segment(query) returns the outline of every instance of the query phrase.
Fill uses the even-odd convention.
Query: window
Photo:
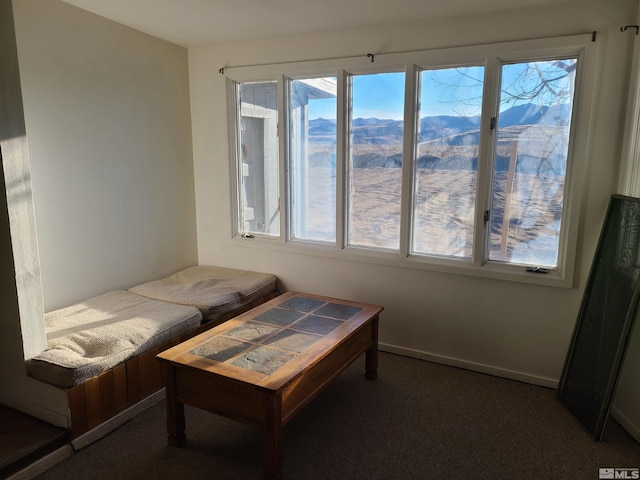
[[[587,156],[590,95],[593,85],[592,37],[584,35],[554,39],[410,53],[381,55],[366,65],[358,58],[228,69],[233,149],[236,180],[234,216],[237,236],[277,240],[288,248],[350,258],[548,284],[571,285],[580,203],[580,190]]]
[[[350,95],[351,101],[350,112],[348,177],[349,181],[348,222],[348,245],[399,250],[403,143],[404,73],[391,72],[363,75],[355,75],[351,76]]]
[[[491,214],[491,236],[489,260],[555,268],[557,266],[564,195],[577,60],[573,57],[542,61],[506,64],[501,67],[500,112],[498,117]]]
[[[336,242],[336,129],[337,107],[336,97],[337,79],[334,77],[291,80],[289,98],[289,123],[291,202],[291,237],[295,239]]]
[[[476,192],[482,93],[484,81],[484,68],[480,66],[425,70],[420,73],[420,102],[418,112],[418,133],[416,141],[416,161],[414,179],[415,202],[413,211],[414,225],[412,241],[413,251],[420,254],[471,258],[474,234]]]
[[[240,197],[238,216],[240,231],[249,234],[257,233],[276,236],[280,235],[279,214],[279,156],[277,136],[278,115],[277,108],[277,82],[249,82],[238,85],[237,93],[240,123],[237,128],[239,144],[238,167],[238,181]]]

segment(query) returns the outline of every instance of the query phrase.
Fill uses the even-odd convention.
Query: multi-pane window
[[[236,111],[232,112],[236,178],[236,233],[251,237],[272,236],[286,243],[309,244],[342,252],[357,251],[427,266],[431,260],[443,265],[495,272],[507,268],[536,273],[559,272],[558,278],[570,274],[572,255],[568,249],[575,245],[576,216],[583,159],[575,156],[586,152],[588,120],[576,121],[576,100],[582,63],[593,65],[586,54],[588,41],[578,37],[558,40],[567,44],[564,49],[543,41],[548,51],[526,47],[521,55],[512,47],[504,57],[494,54],[463,55],[465,49],[456,49],[456,55],[421,52],[402,66],[390,55],[387,68],[379,64],[350,71],[342,58],[333,69],[329,62],[305,63],[298,72],[294,65],[272,66],[255,81],[245,76],[228,82]],[[584,93],[582,113],[588,112],[589,99]],[[405,62],[409,54],[399,55]]]

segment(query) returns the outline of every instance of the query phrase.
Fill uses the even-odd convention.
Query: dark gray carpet
[[[372,382],[364,379],[364,357],[356,362],[284,428],[284,475],[287,480],[416,479],[472,480],[477,479],[598,479],[599,467],[640,467],[640,446],[612,419],[608,422],[604,442],[597,443],[556,399],[554,390],[390,354],[380,353],[379,379]],[[181,449],[166,446],[165,406],[163,402],[141,414],[105,438],[77,452],[67,460],[40,476],[39,480],[70,479],[190,479],[260,479],[262,475],[261,433],[256,429],[186,406],[187,444]]]

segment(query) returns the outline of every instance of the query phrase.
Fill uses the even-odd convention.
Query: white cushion
[[[215,320],[225,314],[246,305],[275,291],[276,287],[276,277],[270,274],[212,266],[193,266],[164,278],[146,283],[129,289],[130,292],[150,298],[185,305],[194,306],[202,312],[205,321]]]
[[[27,362],[30,375],[45,382],[62,387],[71,387],[124,361],[193,330],[201,324],[202,314],[195,308],[153,300],[122,290],[116,290],[71,306],[45,314],[45,326],[47,338],[47,349]]]

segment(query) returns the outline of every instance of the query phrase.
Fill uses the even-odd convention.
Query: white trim
[[[569,225],[565,235],[561,235],[558,254],[559,263],[558,268],[563,274],[566,286],[574,286],[574,277],[576,254],[579,232],[579,219],[581,215],[581,211],[585,180],[590,164],[592,145],[594,136],[590,134],[594,120],[594,104],[593,99],[599,77],[597,72],[598,46],[592,43],[591,48],[586,47],[580,54],[575,86],[574,103],[571,128],[576,134],[570,138],[568,157],[570,162],[567,166],[562,223]]]
[[[117,428],[144,411],[162,401],[165,397],[165,388],[142,400],[131,407],[115,416],[86,433],[72,440],[71,443],[74,449],[79,450],[97,441],[113,431]]]
[[[66,445],[32,463],[23,469],[8,477],[7,480],[29,480],[35,478],[73,455],[74,451],[71,445]]]
[[[231,231],[234,236],[238,234],[239,230],[240,215],[239,213],[241,205],[240,198],[240,190],[241,192],[239,166],[238,159],[239,155],[236,131],[239,127],[239,104],[237,96],[236,84],[230,79],[226,77],[227,104],[228,140],[229,158],[233,159],[229,170],[231,187],[230,189],[232,210],[231,221]]]
[[[429,257],[422,258],[414,256],[402,257],[396,252],[391,252],[364,248],[346,247],[341,250],[332,245],[327,245],[297,240],[290,241],[285,244],[275,239],[255,236],[257,238],[245,238],[238,236],[228,240],[224,245],[232,248],[240,246],[255,249],[262,249],[285,253],[338,259],[344,261],[352,261],[446,273],[546,286],[565,288],[573,288],[573,278],[563,278],[555,272],[551,271],[546,275],[526,272],[525,266],[516,270],[515,267],[490,264],[479,266],[473,264],[467,260]]]
[[[12,395],[8,392],[0,391],[0,403],[21,412],[59,427],[68,428],[69,424],[66,391],[54,386],[40,382],[30,377],[25,377],[27,384],[25,388],[28,393],[26,397],[19,397]],[[50,400],[49,406],[45,406],[33,402],[32,399],[44,397]],[[33,387],[34,384],[43,389]],[[58,406],[59,410],[55,410],[55,406]]]
[[[403,130],[403,150],[402,167],[402,183],[399,250],[400,257],[409,257],[411,248],[411,240],[413,236],[414,220],[410,217],[414,216],[415,200],[415,186],[417,147],[417,136],[419,111],[417,107],[419,103],[419,93],[417,87],[419,72],[418,67],[414,64],[408,64],[405,73],[405,94]]]
[[[517,60],[524,56],[534,55],[541,50],[545,50],[547,56],[567,55],[567,50],[573,49],[576,54],[587,44],[593,41],[592,33],[572,35],[487,44],[413,51],[377,53],[373,62],[365,55],[338,58],[256,65],[224,67],[223,74],[237,82],[274,80],[283,75],[288,77],[322,75],[329,71],[345,70],[350,73],[369,73],[387,71],[392,67],[404,71],[407,64],[415,63],[423,67],[431,65],[443,67],[482,61],[487,55],[498,55],[503,61]]]
[[[382,351],[396,354],[440,364],[464,369],[477,372],[539,386],[551,388],[557,388],[558,380],[546,377],[528,374],[521,372],[502,368],[476,362],[473,362],[456,358],[398,346],[384,343],[379,343],[379,350]]]
[[[614,406],[611,410],[611,416],[620,424],[623,429],[633,437],[636,441],[640,443],[640,426],[636,425],[627,417],[622,413]]]
[[[348,220],[347,213],[345,206],[348,199],[348,188],[347,184],[348,178],[348,173],[346,170],[346,163],[348,144],[348,138],[346,127],[350,122],[347,116],[350,109],[348,105],[349,100],[346,95],[350,90],[348,86],[349,78],[342,69],[338,73],[337,106],[336,131],[336,242],[335,247],[343,250],[346,246]]]

